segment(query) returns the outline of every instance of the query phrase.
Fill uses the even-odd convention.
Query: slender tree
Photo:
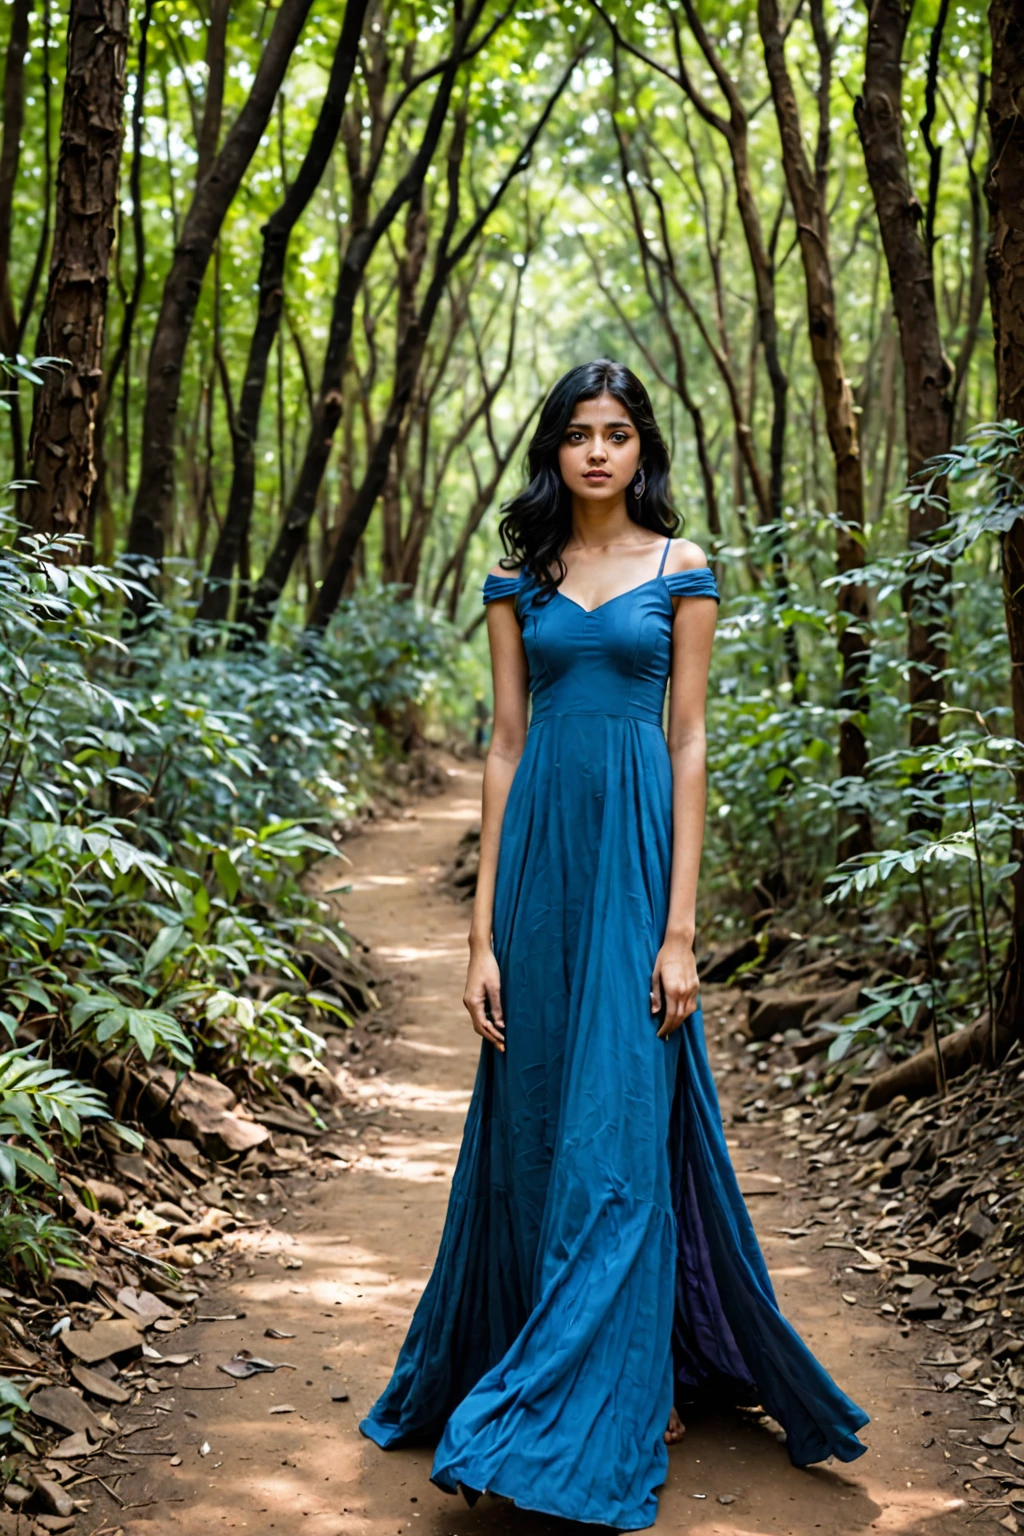
[[[211,0],[207,30],[206,55],[206,81],[202,116],[199,129],[195,178],[197,185],[204,179],[215,157],[220,139],[223,108],[226,66],[227,30],[230,6],[230,0]]]
[[[326,91],[303,161],[285,196],[262,229],[263,247],[258,283],[258,305],[232,442],[233,474],[227,510],[210,563],[198,616],[202,621],[221,621],[228,616],[230,585],[247,537],[255,489],[255,446],[269,362],[283,313],[285,269],[290,236],[320,183],[336,143],[355,66],[368,0],[348,0]]]
[[[362,483],[336,539],[329,562],[308,618],[309,630],[324,630],[340,600],[358,547],[387,476],[390,457],[416,383],[432,324],[449,278],[474,247],[515,177],[528,167],[534,147],[586,49],[575,56],[549,96],[542,111],[509,168],[462,235],[455,238],[460,208],[460,174],[465,145],[465,113],[455,121],[448,157],[448,200],[444,225],[436,247],[431,274],[421,301],[414,300],[416,274],[411,272],[400,310],[392,390],[386,417],[375,442]],[[421,219],[420,211],[410,208],[409,220]]]
[[[340,266],[319,390],[301,464],[273,546],[248,608],[237,616],[252,637],[263,638],[296,559],[305,542],[342,412],[344,371],[351,338],[356,305],[371,256],[405,205],[417,205],[446,122],[457,74],[469,49],[469,40],[484,8],[485,0],[476,0],[455,28],[451,51],[445,60],[431,109],[416,152],[376,214],[370,218],[367,204],[382,146],[372,144],[369,171],[356,162],[355,186],[357,190],[352,228]],[[356,150],[349,146],[350,166]]]
[[[949,451],[953,416],[953,372],[942,343],[935,291],[930,233],[938,187],[939,150],[932,157],[933,172],[926,211],[914,193],[903,132],[903,55],[913,0],[870,0],[864,86],[854,110],[885,253],[902,354],[907,478],[913,482],[931,458]],[[908,680],[911,748],[922,749],[939,743],[950,595],[948,566],[929,561],[908,582],[903,595],[908,621]],[[928,544],[947,519],[946,485],[940,480],[931,483],[929,495],[911,498],[908,515],[908,545],[914,549]],[[924,826],[942,818],[932,812],[914,819]],[[937,63],[940,28],[936,26],[931,57]],[[929,73],[930,95],[934,99],[934,76]]]
[[[128,33],[127,0],[72,0],[69,16],[67,62],[57,180],[53,247],[41,334],[43,352],[66,361],[64,368],[49,370],[37,398],[29,450],[35,482],[29,500],[29,519],[36,531],[86,534],[95,480],[94,421],[101,378],[110,260],[114,237],[122,140]]]
[[[282,0],[257,68],[250,94],[196,191],[185,219],[165,284],[149,355],[142,433],[142,467],[129,530],[128,553],[138,561],[158,566],[162,562],[166,529],[170,526],[174,500],[175,434],[183,362],[203,281],[221,226],[269,120],[280,86],[313,0]],[[134,607],[140,613],[147,605],[141,594]]]
[[[992,44],[991,94],[988,115],[991,140],[991,159],[985,187],[989,207],[991,234],[987,263],[994,334],[999,416],[1024,426],[1024,135],[1021,130],[1021,85],[1024,80],[1024,0],[991,0],[989,14]],[[1014,732],[1024,754],[1024,516],[1019,515],[1001,536],[1003,592],[1011,662],[1011,693]],[[1024,1033],[1024,825],[1017,821],[1013,835],[1013,852],[1018,866],[1012,882],[1014,899],[1010,947],[996,1014],[997,1031],[1004,1042]],[[1024,812],[1024,766],[1018,766],[1016,780],[1018,812]]]
[[[861,533],[864,523],[863,482],[857,419],[851,390],[844,370],[829,241],[829,215],[826,201],[830,111],[831,45],[826,33],[821,0],[810,0],[811,17],[820,63],[818,94],[818,131],[814,162],[808,158],[802,121],[785,54],[785,40],[776,0],[758,0],[758,20],[778,127],[784,174],[796,221],[806,289],[810,341],[834,463],[837,513],[837,568],[844,581],[838,594],[842,628],[839,640],[842,669],[840,703],[846,715],[840,726],[840,774],[847,779],[864,778],[867,766],[867,741],[858,716],[867,708],[865,681],[869,656],[867,639],[868,605],[866,588],[856,575],[865,562]],[[848,857],[871,848],[870,820],[863,810],[850,816],[842,849]]]
[[[106,433],[112,396],[123,366],[127,370],[134,327],[145,281],[146,265],[145,223],[143,214],[142,161],[144,105],[147,76],[149,36],[154,0],[145,0],[141,16],[131,117],[132,133],[132,151],[128,178],[130,195],[134,264],[131,287],[125,299],[120,333],[108,366],[104,368],[94,426],[95,440],[96,478],[90,516],[89,543],[95,549],[97,543],[95,532],[97,521],[101,524],[99,545],[104,559],[110,560],[114,547],[114,529],[107,482]],[[124,460],[124,481],[127,486],[130,451],[128,405],[124,411],[122,453]]]
[[[3,122],[0,140],[0,351],[12,356],[17,350],[17,322],[10,284],[10,263],[13,201],[18,172],[24,119],[25,91],[24,62],[28,44],[32,0],[15,0],[11,10],[10,30],[6,55],[3,94]]]

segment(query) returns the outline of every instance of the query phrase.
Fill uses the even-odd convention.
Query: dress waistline
[[[657,726],[660,730],[663,726],[663,712],[659,710],[633,705],[619,709],[612,708],[588,709],[577,708],[561,709],[541,706],[533,709],[529,724],[530,729],[551,719],[582,717],[591,718],[617,718],[628,719]]]

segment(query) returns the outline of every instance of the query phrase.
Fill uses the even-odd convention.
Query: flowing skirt
[[[359,1427],[382,1448],[422,1441],[437,1445],[431,1479],[446,1491],[495,1492],[528,1509],[623,1530],[648,1528],[668,1469],[664,1433],[675,1397],[706,1384],[758,1402],[785,1427],[791,1461],[852,1460],[866,1449],[856,1436],[869,1417],[843,1394],[782,1315],[729,1158],[699,1008],[666,1040],[659,1040],[649,1001],[651,974],[665,930],[671,862],[672,774],[665,736],[658,726],[630,718],[576,715],[535,722],[511,787],[502,828],[493,929],[507,1030],[504,1055],[484,1041],[439,1252],[387,1388]]]

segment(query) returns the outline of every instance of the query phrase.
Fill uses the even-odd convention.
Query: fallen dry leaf
[[[294,1364],[283,1362],[276,1363],[253,1355],[250,1350],[240,1350],[227,1362],[217,1364],[217,1369],[237,1379],[246,1379],[256,1374],[274,1372],[279,1369],[297,1369]]]

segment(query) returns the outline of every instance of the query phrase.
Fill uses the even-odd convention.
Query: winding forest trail
[[[349,1170],[294,1196],[271,1241],[203,1302],[209,1313],[246,1312],[244,1323],[197,1323],[180,1341],[203,1351],[202,1390],[162,1393],[165,1452],[150,1451],[130,1495],[137,1511],[113,1517],[132,1536],[177,1536],[233,1530],[264,1536],[562,1536],[587,1530],[483,1498],[474,1509],[432,1487],[426,1449],[383,1453],[358,1434],[357,1422],[386,1382],[408,1320],[434,1258],[479,1048],[462,1006],[468,912],[439,886],[438,878],[466,826],[479,818],[480,765],[445,759],[449,788],[346,844],[351,863],[326,872],[352,884],[338,901],[347,925],[374,950],[376,973],[393,975],[387,1008],[399,1030],[380,1075],[361,1082],[380,1132],[355,1142]],[[871,1413],[867,1454],[855,1463],[796,1470],[770,1429],[738,1414],[691,1418],[683,1444],[673,1448],[655,1530],[718,1536],[843,1536],[864,1531],[944,1536],[967,1529],[968,1515],[940,1446],[944,1401],[910,1386],[922,1339],[904,1339],[870,1307],[844,1303],[837,1255],[777,1229],[800,1226],[800,1195],[791,1183],[793,1165],[776,1160],[757,1127],[730,1124],[726,1073],[722,1093],[730,1144],[783,1308],[846,1390]],[[243,1346],[298,1367],[231,1385],[214,1364]],[[710,1051],[716,1074],[725,1063],[729,1036],[718,1037],[736,995],[710,988],[705,994]],[[288,1342],[265,1342],[268,1326],[296,1333]],[[349,1400],[331,1401],[340,1384]]]

